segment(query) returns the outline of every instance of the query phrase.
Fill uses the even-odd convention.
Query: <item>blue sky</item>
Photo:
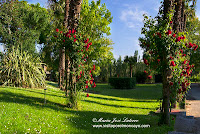
[[[110,11],[113,17],[113,21],[111,25],[110,24],[111,30],[111,34],[110,38],[112,39],[114,43],[113,48],[113,53],[115,58],[118,58],[121,54],[122,58],[126,55],[130,55],[129,56],[133,55],[135,50],[138,50],[140,55],[142,56],[142,51],[139,45],[138,38],[141,37],[141,28],[143,25],[143,14],[145,13],[149,16],[155,17],[157,15],[160,5],[161,0],[101,0],[101,3],[105,3],[107,7]],[[34,4],[39,2],[42,7],[46,7],[47,5],[47,0],[28,0],[28,3]],[[196,13],[199,18],[200,16],[200,1],[198,0],[197,5]]]

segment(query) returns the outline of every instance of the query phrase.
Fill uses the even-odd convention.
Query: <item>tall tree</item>
[[[5,48],[8,49],[12,47],[13,46],[17,46],[19,45],[21,50],[25,50],[29,52],[30,53],[36,53],[36,49],[35,45],[40,43],[44,43],[46,41],[40,37],[44,36],[48,36],[50,34],[50,30],[47,29],[50,27],[50,15],[46,8],[41,8],[39,4],[33,5],[35,4],[28,4],[27,2],[23,1],[8,1],[0,4],[0,42],[5,45]]]
[[[135,51],[135,52],[134,56],[126,56],[124,60],[124,62],[129,64],[130,74],[131,79],[132,78],[133,70],[133,64],[134,66],[137,62],[138,51]]]

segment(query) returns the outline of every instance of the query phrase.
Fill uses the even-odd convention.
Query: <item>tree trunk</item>
[[[130,76],[132,79],[132,65],[130,63]]]
[[[169,69],[167,70],[165,70],[162,75],[163,75],[163,96],[162,109],[161,124],[165,124],[170,125],[170,115],[169,111],[170,105],[170,93],[169,84],[168,82],[171,77],[171,72],[170,74],[171,70]]]
[[[68,89],[69,85],[69,75],[70,69],[69,71],[70,60],[67,54],[67,48],[63,47],[63,50],[64,48],[66,53],[65,56],[66,56],[65,65],[66,69],[65,67],[66,72],[65,73],[66,80],[65,93],[67,97],[68,95],[68,91],[69,93]],[[68,28],[68,24],[69,12],[69,0],[65,0],[65,14],[63,24],[64,28],[67,29]]]
[[[69,11],[68,24],[68,28],[72,30],[74,29],[77,30],[79,17],[80,17],[81,5],[82,0],[71,0],[69,6],[70,10]],[[77,99],[76,82],[76,76],[74,76],[70,73],[69,83],[70,93],[70,97],[71,107],[77,108]],[[77,69],[75,68],[75,64],[73,60],[74,59],[70,59],[70,63],[71,63],[70,69],[75,72],[76,72]]]
[[[182,32],[181,25],[182,17],[181,19],[182,12],[181,8],[182,10],[182,0],[175,0],[175,8],[174,19],[173,24],[174,22],[173,29],[176,33]]]
[[[60,48],[59,53],[60,60],[59,61],[59,80],[58,84],[60,89],[63,90],[64,88],[64,83],[65,69],[65,48]]]

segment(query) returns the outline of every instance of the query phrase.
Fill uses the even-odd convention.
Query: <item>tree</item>
[[[111,45],[113,44],[111,40],[108,38],[103,36],[105,35],[103,34],[110,35],[110,29],[109,25],[112,21],[111,13],[109,11],[103,3],[101,6],[100,1],[90,3],[89,5],[88,0],[84,0],[82,4],[81,5],[81,10],[79,22],[77,31],[82,35],[90,37],[90,41],[91,40],[93,45],[91,47],[90,56],[88,57],[93,57],[94,59],[93,61],[89,59],[88,58],[88,63],[90,64],[94,64],[93,62],[94,60],[97,67],[96,67],[97,69],[99,64],[102,60],[106,60],[110,56],[108,54],[112,48]],[[64,0],[55,1],[55,0],[51,0],[50,7],[54,10],[54,14],[57,16],[55,20],[54,18],[55,25],[59,25],[58,26],[57,28],[61,29],[61,24],[58,23],[62,21],[62,17],[64,20],[64,7],[65,3]],[[57,55],[56,49],[54,49],[54,54],[55,58],[57,58],[56,53]],[[53,60],[54,59],[50,58],[50,52],[49,54],[48,59],[52,59],[52,60],[56,62],[58,60]],[[95,70],[95,74],[99,74],[99,70]],[[55,68],[57,67],[56,65]]]
[[[129,64],[130,70],[130,76],[132,79],[133,68],[133,64],[134,66],[137,62],[138,51],[135,51],[134,56],[128,56],[130,57],[127,56],[125,57],[124,62]]]
[[[6,2],[0,3],[1,8],[0,9],[0,42],[4,45],[6,49],[12,48],[12,46],[16,46],[15,47],[19,46],[22,51],[25,50],[29,52],[30,53],[36,53],[36,49],[35,47],[36,43],[43,43],[46,41],[44,40],[45,36],[49,35],[50,31],[48,29],[50,25],[50,17],[49,13],[45,8],[41,8],[39,4],[33,5],[35,4],[27,4],[27,2],[23,1],[8,1]],[[43,39],[42,36],[44,37]]]
[[[144,26],[142,29],[142,34],[144,34],[144,37],[139,39],[140,41],[140,45],[144,50],[146,56],[143,58],[144,62],[150,69],[154,69],[161,73],[163,78],[163,98],[162,109],[163,107],[162,114],[161,123],[170,125],[170,117],[169,112],[170,102],[171,100],[171,105],[176,99],[181,100],[185,95],[185,94],[190,87],[190,83],[189,78],[191,75],[193,65],[191,65],[189,60],[191,51],[196,50],[198,46],[196,44],[188,43],[185,33],[181,32],[184,29],[180,29],[180,22],[173,22],[176,21],[181,21],[179,14],[180,8],[175,8],[175,13],[179,15],[174,16],[173,12],[167,12],[167,10],[172,9],[173,5],[170,1],[164,0],[164,4],[168,3],[168,6],[164,5],[164,9],[163,10],[165,14],[160,13],[164,17],[158,17],[155,19],[149,19],[146,15],[144,18]],[[177,25],[177,27],[173,27],[173,32],[171,24]]]

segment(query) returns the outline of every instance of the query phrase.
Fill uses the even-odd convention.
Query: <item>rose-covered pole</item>
[[[191,76],[193,65],[190,64],[190,57],[191,51],[194,51],[198,49],[198,45],[190,43],[187,39],[185,33],[176,33],[172,31],[170,25],[171,20],[169,17],[169,22],[165,22],[167,21],[163,19],[163,23],[159,24],[157,20],[149,19],[145,15],[144,24],[144,28],[142,28],[142,34],[144,34],[144,37],[140,38],[140,45],[143,49],[145,54],[143,59],[145,64],[150,68],[148,69],[153,69],[157,71],[162,74],[163,80],[163,101],[162,105],[163,121],[165,124],[169,124],[169,109],[171,104],[177,100],[179,101],[184,98],[185,94],[186,94],[190,87],[190,83],[189,77]],[[150,78],[149,74],[146,75]],[[147,69],[146,72],[150,72]]]

